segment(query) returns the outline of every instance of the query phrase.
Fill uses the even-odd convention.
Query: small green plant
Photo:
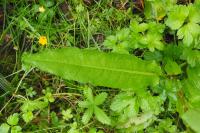
[[[111,124],[111,120],[106,114],[99,106],[99,105],[104,104],[102,103],[106,100],[107,96],[107,93],[101,93],[94,97],[92,93],[92,92],[91,88],[85,88],[84,93],[84,97],[85,95],[86,99],[85,101],[81,101],[79,102],[79,106],[82,108],[86,108],[86,109],[82,118],[82,122],[85,124],[87,124],[89,122],[93,115],[94,114],[98,121],[103,122],[101,123],[110,125]]]
[[[21,132],[22,128],[18,125],[19,119],[19,114],[18,113],[14,113],[14,114],[8,117],[7,119],[7,123],[5,123],[1,124],[0,129],[1,132],[4,133],[8,133],[10,131],[12,133],[22,133],[22,130]]]
[[[64,110],[62,111],[63,119],[67,121],[73,117],[72,113],[71,115],[72,110],[70,109],[66,109],[68,110]]]
[[[183,39],[184,46],[185,45],[189,47],[189,46],[193,45],[194,48],[198,48],[199,47],[198,44],[200,31],[199,28],[200,30],[199,22],[200,24],[200,19],[199,15],[198,15],[200,11],[197,5],[189,4],[188,6],[178,5],[173,7],[170,12],[169,11],[168,17],[166,21],[166,25],[168,26],[173,30],[178,30],[177,34],[178,38],[179,39]]]

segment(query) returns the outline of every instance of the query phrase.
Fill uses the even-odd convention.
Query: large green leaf
[[[0,128],[0,132],[3,133],[9,133],[10,126],[8,124],[4,123],[2,124],[1,124]]]
[[[200,125],[199,127],[200,123],[200,110],[198,109],[191,109],[189,110],[185,113],[184,113],[182,117],[183,121],[189,125],[195,132],[196,130],[196,133],[200,133]]]
[[[91,50],[85,49],[86,50],[81,50],[77,48],[66,48],[62,49],[46,50],[36,54],[24,54],[22,61],[24,66],[28,67],[32,66],[37,67],[40,69],[48,72],[62,77],[69,80],[74,80],[85,83],[91,83],[95,85],[116,88],[121,88],[125,89],[134,88],[144,88],[150,85],[152,86],[158,84],[159,80],[159,75],[161,74],[161,70],[159,66],[155,62],[149,61],[144,61],[134,56],[125,54],[109,53],[100,52],[95,50]]]

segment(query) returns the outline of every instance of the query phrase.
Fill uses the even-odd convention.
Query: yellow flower
[[[47,44],[47,40],[46,36],[40,36],[39,39],[39,44],[41,44],[43,46]]]
[[[46,9],[42,6],[39,7],[39,12],[43,13],[45,10]]]

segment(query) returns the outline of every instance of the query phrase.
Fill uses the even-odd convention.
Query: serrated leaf
[[[78,103],[79,107],[84,108],[89,108],[87,107],[91,106],[91,102],[87,101],[79,101]]]
[[[183,51],[181,58],[182,59],[186,60],[190,66],[194,67],[195,66],[199,64],[200,64],[200,51],[198,50],[193,50],[189,48],[185,48]]]
[[[94,100],[93,97],[92,89],[88,87],[89,88],[84,88],[84,95],[89,101],[93,101]]]
[[[19,126],[15,126],[11,128],[11,133],[22,133],[21,129],[22,130],[23,129]]]
[[[134,56],[123,54],[111,53],[107,53],[101,52],[94,50],[82,50],[75,48],[66,48],[62,49],[46,50],[36,54],[24,55],[22,60],[23,64],[27,65],[28,64],[39,68],[44,71],[51,72],[49,73],[55,74],[69,80],[74,80],[85,83],[91,83],[95,85],[117,88],[127,89],[134,88],[144,88],[150,85],[151,86],[157,85],[159,82],[159,75],[161,74],[161,70],[159,66],[154,62],[144,61]]]
[[[126,128],[130,127],[134,125],[135,128],[140,128],[137,130],[140,130],[146,128],[154,118],[153,118],[154,116],[152,112],[148,112],[144,113],[139,116],[135,116],[129,119],[130,120],[120,125],[118,125],[118,128]],[[137,127],[138,126],[140,127]]]
[[[165,28],[165,25],[159,23],[151,22],[147,23],[143,23],[139,24],[138,22],[134,21],[132,21],[130,25],[131,32],[131,36],[129,40],[129,38],[126,39],[131,41],[129,43],[130,48],[136,49],[137,48],[148,48],[150,51],[154,51],[154,49],[163,50],[164,46],[163,42],[162,41],[162,34]]]
[[[107,97],[107,93],[104,92],[99,94],[94,98],[94,101],[95,105],[100,105],[104,102]]]
[[[23,120],[27,123],[31,121],[33,118],[34,117],[32,112],[31,111],[24,113],[22,116]]]
[[[188,78],[185,80],[183,82],[185,94],[187,96],[188,100],[192,106],[196,107],[200,107],[200,69],[199,67],[195,67],[193,68],[188,68],[187,70],[187,74]]]
[[[43,108],[47,107],[48,103],[48,102],[41,101],[37,100],[32,101],[30,100],[26,100],[26,102],[25,100],[23,104],[20,108],[20,109],[22,112],[26,112],[31,111],[31,112],[38,109],[39,111],[39,109],[43,109]]]
[[[134,98],[133,96],[129,96],[128,93],[119,93],[121,94],[116,95],[113,102],[112,103],[110,107],[113,111],[121,112],[119,111],[121,111],[126,107],[133,102]]]
[[[165,25],[160,23],[153,22],[149,22],[148,25],[149,29],[148,27],[148,33],[154,34],[158,34],[159,36],[159,33],[163,33],[165,29]],[[162,38],[160,35],[159,38]]]
[[[164,89],[166,95],[167,95],[171,102],[177,102],[177,91],[181,88],[181,84],[180,80],[174,79],[164,79],[166,80],[162,80],[160,83],[160,88],[161,86],[162,90]]]
[[[197,133],[200,133],[200,125],[199,127],[200,123],[200,110],[196,109],[191,109],[189,110],[185,113],[183,114],[182,118],[184,122],[188,124],[191,128],[192,129]]]
[[[177,35],[179,39],[183,39],[183,43],[187,46],[190,46],[198,36],[200,33],[200,26],[197,24],[191,22],[187,24],[182,27],[178,30]]]
[[[159,128],[158,126],[159,132],[163,132],[168,131],[168,133],[173,133],[177,132],[177,126],[175,125],[174,124],[172,119],[166,118],[167,119],[162,119],[159,123]]]
[[[163,53],[164,53],[163,57],[165,57],[166,59],[166,57],[172,60],[179,60],[181,55],[182,55],[183,51],[183,49],[182,45],[177,45],[179,46],[175,45],[167,45],[164,50]]]
[[[145,5],[144,12],[146,18],[149,19],[153,18],[157,20],[158,21],[162,20],[165,16],[168,10],[175,4],[176,4],[176,0],[163,0],[165,1],[161,0],[146,0],[144,4]]]
[[[14,113],[14,114],[9,116],[7,120],[7,122],[8,124],[13,126],[18,124],[19,118],[19,114],[18,113]]]
[[[188,16],[189,15],[189,11],[187,7],[183,5],[178,5],[174,6],[170,12],[169,12],[167,20],[165,21],[166,25],[170,27],[172,30],[176,30],[180,28],[183,24],[185,20]]]
[[[82,118],[82,122],[85,124],[87,124],[91,118],[94,112],[94,109],[92,108],[88,108],[84,113],[84,114]]]
[[[123,112],[125,113],[123,114],[125,118],[128,118],[138,115],[139,111],[139,106],[138,102],[136,98],[134,98],[133,100],[132,98],[132,102],[128,105],[130,106],[128,106],[125,108],[124,108]]]
[[[144,35],[142,39],[141,37],[140,43],[144,45],[146,45],[147,49],[148,47],[151,52],[152,52],[156,49],[155,48],[159,50],[163,50],[164,49],[164,45],[161,40],[162,36],[161,38],[160,34],[149,33],[149,35],[148,33],[145,37]]]
[[[110,49],[112,49],[112,52],[122,53],[124,54],[128,54],[128,49],[130,48],[129,44],[130,46],[130,38],[129,40],[130,36],[129,38],[130,34],[130,29],[126,28],[122,28],[124,29],[119,30],[115,36],[112,35],[107,37],[103,44],[105,46]]]
[[[140,108],[141,108],[143,112],[151,112],[156,115],[157,115],[161,112],[163,108],[162,109],[163,99],[159,96],[153,96],[149,94],[144,97],[140,98]]]
[[[102,123],[105,124],[110,125],[111,124],[111,120],[106,114],[103,110],[96,106],[94,109],[94,112],[95,116],[97,119],[98,120]]]
[[[62,110],[62,113],[61,111],[63,118],[62,116],[63,120],[68,121],[73,117],[71,108],[70,108],[66,110]]]
[[[140,23],[140,24],[136,21],[131,21],[130,26],[131,31],[137,33],[146,31],[148,28],[148,24],[146,23]]]

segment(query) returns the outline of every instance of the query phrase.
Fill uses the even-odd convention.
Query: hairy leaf
[[[132,95],[128,95],[128,93],[121,93],[117,95],[116,95],[113,102],[112,103],[110,107],[113,111],[115,111],[119,112],[123,110],[125,108],[130,104],[135,103],[132,101],[135,101],[135,99]]]
[[[91,118],[94,112],[94,109],[92,108],[88,108],[84,113],[84,114],[82,118],[82,122],[85,124],[87,124]]]
[[[85,83],[91,83],[95,85],[117,88],[127,89],[134,88],[144,88],[150,85],[151,86],[158,84],[159,80],[159,75],[161,74],[161,70],[159,66],[154,62],[148,61],[144,61],[133,56],[124,54],[110,53],[99,52],[94,50],[82,50],[75,48],[63,48],[65,49],[46,50],[42,52],[35,54],[24,54],[22,61],[25,66],[32,66],[40,68],[40,69],[62,77],[69,80],[74,80]]]
[[[93,97],[92,89],[88,87],[89,88],[85,88],[84,90],[84,94],[86,98],[90,101],[93,101],[94,98]]]
[[[107,125],[111,124],[111,120],[110,119],[103,110],[96,106],[94,109],[94,112],[97,119],[98,120],[102,123],[105,124],[109,124]]]
[[[150,125],[151,121],[155,118],[154,117],[153,113],[149,112],[145,112],[147,113],[144,113],[139,116],[135,116],[129,119],[129,121],[120,125],[118,125],[118,128],[126,128],[130,127],[134,125],[135,130],[140,130],[145,128]]]
[[[107,93],[103,92],[101,93],[95,97],[94,101],[95,105],[100,105],[104,102],[107,97]]]
[[[78,102],[79,107],[83,108],[87,108],[92,105],[91,104],[89,101],[79,101],[79,104]]]

